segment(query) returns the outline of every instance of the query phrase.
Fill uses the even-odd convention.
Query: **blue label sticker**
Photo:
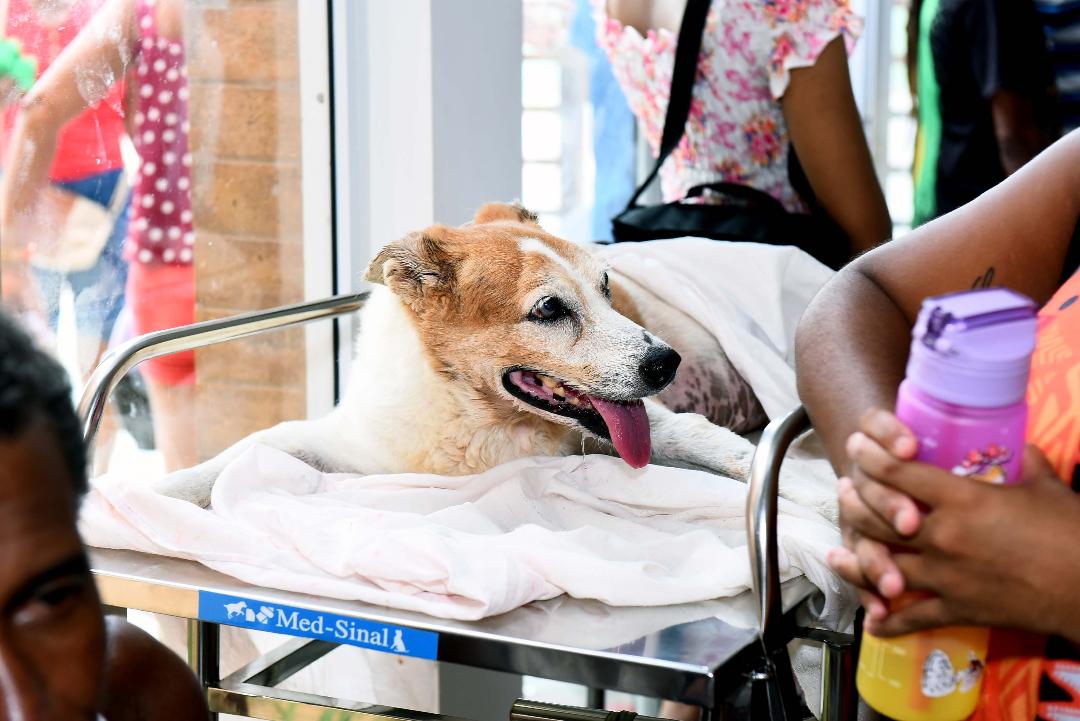
[[[229,595],[199,591],[199,619],[206,621],[295,636],[306,637],[401,655],[433,660],[437,659],[438,633],[376,622]]]

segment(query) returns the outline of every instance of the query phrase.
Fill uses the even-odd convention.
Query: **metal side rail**
[[[857,696],[854,685],[856,650],[856,636],[819,629],[790,627],[783,613],[778,552],[778,505],[781,467],[786,453],[797,438],[812,428],[806,409],[800,406],[785,416],[770,423],[763,432],[752,461],[748,482],[746,518],[753,588],[757,600],[758,630],[766,661],[772,659],[775,663],[761,672],[771,675],[781,690],[782,699],[777,699],[785,717],[799,716],[799,712],[791,708],[789,684],[794,683],[785,645],[793,636],[823,644],[823,655],[820,717],[826,721],[854,721],[857,713]]]
[[[153,358],[196,349],[219,343],[355,312],[362,307],[369,294],[362,292],[217,319],[138,336],[118,347],[105,356],[89,378],[81,395],[78,412],[83,428],[84,440],[90,453],[108,399],[121,379],[136,365]]]
[[[288,642],[225,678],[208,689],[208,702],[212,713],[224,713],[274,721],[323,721],[327,719],[338,721],[463,721],[452,717],[315,695],[296,693],[274,687],[335,649],[336,645],[316,640],[295,639]]]

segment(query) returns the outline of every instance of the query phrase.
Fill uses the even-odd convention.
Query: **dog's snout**
[[[658,392],[671,383],[674,378],[681,359],[680,355],[674,350],[670,348],[657,348],[649,352],[639,369],[642,377],[653,393]]]

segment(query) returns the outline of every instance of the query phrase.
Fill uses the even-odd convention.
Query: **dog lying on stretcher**
[[[362,474],[416,472],[455,475],[476,473],[520,457],[580,454],[582,450],[616,452],[631,468],[653,463],[730,473],[730,460],[719,447],[726,436],[759,428],[767,419],[752,390],[730,364],[718,342],[698,323],[627,278],[618,277],[589,249],[543,232],[534,215],[514,204],[483,205],[471,223],[455,228],[435,225],[384,247],[370,265],[365,278],[376,286],[361,312],[354,367],[344,399],[329,415],[315,420],[286,422],[248,437],[209,461],[163,478],[158,491],[207,506],[215,480],[225,465],[254,441],[276,447],[321,470]]]

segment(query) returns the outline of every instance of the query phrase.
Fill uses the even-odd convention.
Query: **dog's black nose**
[[[642,377],[653,393],[658,392],[667,386],[674,378],[681,359],[680,355],[671,348],[659,348],[649,352],[639,369]]]

